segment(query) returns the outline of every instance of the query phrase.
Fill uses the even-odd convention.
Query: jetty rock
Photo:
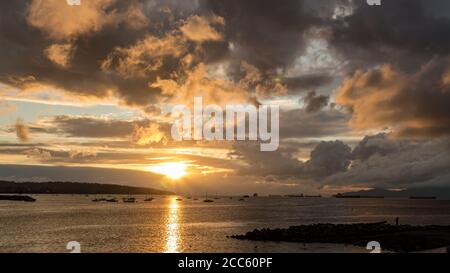
[[[278,229],[256,229],[243,235],[235,235],[230,237],[236,239],[243,240],[289,242],[307,243],[346,244],[364,247],[371,241],[376,241],[380,243],[383,249],[396,252],[415,252],[428,250],[450,246],[450,226],[439,226],[435,225],[429,226],[393,225],[384,222],[376,223],[336,224],[316,224],[310,225],[292,226],[286,229],[276,228]]]

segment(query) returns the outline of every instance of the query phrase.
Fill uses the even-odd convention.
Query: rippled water
[[[144,196],[137,197],[140,202],[135,204],[113,203],[91,203],[92,196],[51,196],[37,195],[38,203],[25,203],[0,201],[0,252],[68,252],[65,247],[70,240],[80,242],[83,252],[255,252],[366,252],[366,249],[349,246],[316,244],[308,245],[289,243],[239,241],[227,238],[227,235],[240,234],[256,228],[273,227],[288,227],[292,225],[316,223],[341,223],[387,221],[393,222],[396,217],[400,217],[400,223],[417,224],[450,224],[450,201],[393,199],[362,199],[358,200],[325,198],[317,199],[283,198],[251,198],[241,202],[236,198],[222,198],[212,203],[184,199],[181,203],[173,197],[156,197],[152,203],[143,203]]]

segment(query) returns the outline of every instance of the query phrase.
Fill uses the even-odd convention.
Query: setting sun
[[[185,163],[179,162],[171,162],[167,163],[164,163],[147,167],[147,170],[155,173],[162,174],[174,180],[179,179],[187,175],[188,173],[186,170],[189,165]]]

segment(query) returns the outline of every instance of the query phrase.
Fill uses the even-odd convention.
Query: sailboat
[[[208,199],[207,193],[204,200],[205,203],[210,203],[214,202],[214,200]]]
[[[154,200],[154,199],[151,195],[150,197],[148,196],[143,200],[146,202],[150,202]]]
[[[122,199],[124,203],[135,203],[136,201],[136,199],[132,197],[127,197],[129,198],[124,198]]]
[[[127,198],[123,198],[122,201],[125,203],[136,203],[136,198],[132,197],[131,198],[131,194],[130,196],[129,194]]]
[[[91,201],[94,202],[104,202],[107,200],[104,198],[100,198],[94,197],[96,198]]]

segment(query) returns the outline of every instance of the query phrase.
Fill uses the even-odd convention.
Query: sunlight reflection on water
[[[180,206],[175,198],[171,198],[168,205],[166,240],[165,253],[178,253],[179,251],[180,238],[179,223]]]

